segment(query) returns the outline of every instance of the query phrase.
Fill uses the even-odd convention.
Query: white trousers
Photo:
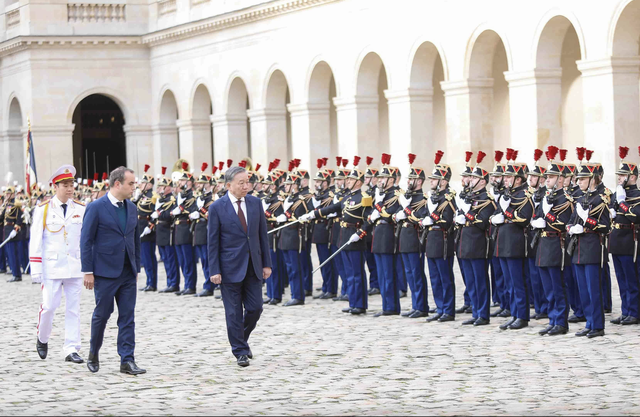
[[[83,285],[83,278],[55,279],[49,279],[43,278],[41,286],[42,291],[43,301],[40,307],[37,330],[38,339],[43,343],[48,343],[52,328],[54,315],[56,310],[60,305],[63,289],[66,297],[65,328],[65,336],[64,351],[66,355],[79,351],[81,347],[80,318],[80,297]]]

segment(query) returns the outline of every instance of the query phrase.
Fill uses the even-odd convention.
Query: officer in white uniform
[[[86,206],[77,200],[73,200],[75,169],[72,165],[63,165],[52,176],[51,180],[56,194],[48,201],[39,205],[34,211],[29,250],[32,275],[36,279],[41,279],[41,284],[43,300],[39,312],[37,332],[37,351],[41,359],[46,359],[55,310],[59,307],[63,290],[66,298],[65,327],[65,337],[64,350],[67,362],[81,363],[85,361],[77,354],[81,347],[80,318],[80,298],[83,282],[83,274],[81,270],[81,260],[80,241],[82,224]]]

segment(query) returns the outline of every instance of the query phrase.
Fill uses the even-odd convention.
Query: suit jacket
[[[239,218],[227,194],[210,205],[208,213],[208,239],[209,271],[211,276],[222,274],[222,283],[238,283],[243,281],[251,258],[256,276],[261,280],[263,267],[272,267],[269,250],[266,219],[259,199],[249,195],[245,196],[247,225],[248,233],[244,231]]]
[[[94,275],[107,278],[118,278],[122,272],[126,261],[125,253],[127,254],[133,271],[137,274],[140,270],[140,231],[138,226],[136,206],[130,200],[125,200],[127,211],[127,218],[126,231],[122,232],[117,219],[116,207],[112,205],[107,194],[88,205],[85,212],[81,236],[81,250],[82,272],[93,272]]]

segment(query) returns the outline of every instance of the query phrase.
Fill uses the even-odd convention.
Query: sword
[[[319,270],[325,265],[329,262],[344,249],[352,242],[348,241],[343,245],[337,251],[328,258],[320,265],[315,269],[312,272],[312,274]]]
[[[7,239],[3,241],[0,245],[0,248],[2,248],[8,241],[12,239],[12,237],[8,237]]]
[[[270,234],[277,231],[285,228],[298,223],[301,221],[299,219],[295,221],[294,222],[288,223],[284,225],[271,230],[267,233]]]

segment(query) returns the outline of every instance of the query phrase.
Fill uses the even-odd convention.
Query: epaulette
[[[572,195],[567,192],[566,191],[565,189],[565,196],[567,200],[573,203],[575,202],[575,200]]]
[[[449,201],[453,200],[454,199],[456,195],[456,191],[455,190],[451,190],[449,193],[445,194],[445,199]]]
[[[364,207],[370,207],[373,205],[373,201],[372,197],[367,194],[366,192],[362,192],[361,195],[361,205]]]
[[[79,205],[84,206],[86,205],[78,200],[74,199],[73,202]]]
[[[605,186],[604,193],[605,195],[610,196],[613,194],[611,190],[606,187]]]
[[[405,193],[405,191],[403,189],[399,188],[395,191],[394,195],[397,196],[404,195]]]
[[[44,201],[39,204],[38,203],[38,207],[42,207],[44,206],[48,203],[48,199],[47,201]]]
[[[531,198],[536,190],[531,187],[529,187],[525,192],[525,194],[527,198]],[[487,194],[489,194],[488,191]]]

